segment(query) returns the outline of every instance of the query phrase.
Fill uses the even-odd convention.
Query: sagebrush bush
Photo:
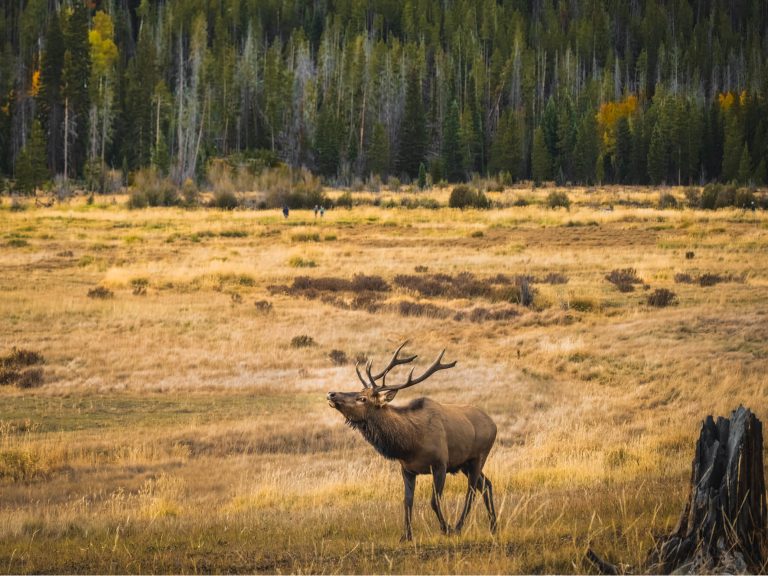
[[[549,193],[547,197],[546,203],[549,208],[554,209],[560,207],[568,209],[570,208],[571,203],[570,199],[566,193],[562,191],[556,191],[556,190]]]
[[[291,347],[296,348],[302,348],[315,346],[316,344],[315,340],[311,336],[305,335],[299,335],[292,338],[291,343]]]
[[[98,286],[88,290],[87,297],[95,299],[109,299],[114,297],[114,293],[110,289],[103,286]]]
[[[647,296],[647,301],[648,305],[656,307],[666,307],[677,303],[677,297],[675,293],[665,288],[655,289],[655,291]]]
[[[467,185],[462,184],[453,188],[449,198],[449,207],[461,209],[470,208],[485,209],[490,207],[490,202],[487,197],[482,191],[474,189]]]
[[[214,191],[213,197],[209,205],[211,207],[226,210],[234,210],[239,206],[239,202],[235,192],[231,190],[222,189]]]
[[[337,349],[332,349],[328,355],[332,363],[337,366],[341,366],[345,365],[349,363],[349,359],[344,351]]]
[[[624,269],[615,269],[605,276],[606,279],[617,287],[620,292],[633,292],[635,284],[643,284],[643,281],[638,277],[635,268],[626,268]]]
[[[675,196],[668,192],[664,192],[659,195],[658,209],[673,209],[678,207],[678,202]]]

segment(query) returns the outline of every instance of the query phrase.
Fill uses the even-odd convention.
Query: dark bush
[[[676,273],[674,277],[674,282],[682,284],[690,284],[695,283],[691,275],[687,273]]]
[[[291,343],[291,347],[296,348],[300,348],[311,347],[317,345],[313,338],[307,335],[300,335],[292,338]]]
[[[211,200],[209,205],[210,207],[225,210],[234,210],[240,205],[237,196],[233,191],[225,189],[215,190],[212,200]]]
[[[656,307],[664,307],[677,304],[677,297],[675,293],[665,288],[660,289],[657,289],[652,293],[648,295],[647,300],[648,305]]]
[[[620,292],[633,292],[635,284],[643,284],[643,281],[638,277],[635,268],[626,268],[624,269],[615,269],[608,274],[605,278],[619,289]]]
[[[10,353],[0,358],[0,367],[7,368],[16,368],[30,366],[44,363],[44,358],[40,353],[26,349],[20,349],[13,347]]]
[[[734,204],[737,208],[746,209],[753,209],[756,205],[756,201],[755,196],[752,190],[747,188],[741,188],[736,191],[734,200]]]
[[[416,265],[414,269],[415,272],[420,273],[424,273],[428,272],[428,267],[423,265]]]
[[[694,259],[695,255],[696,254],[692,251],[687,251],[685,254],[685,258],[689,260]]]
[[[88,298],[101,299],[108,299],[114,297],[114,293],[109,289],[105,287],[101,286],[97,286],[97,287],[90,289],[87,294]]]
[[[689,208],[696,209],[701,207],[701,194],[697,187],[690,187],[685,190],[686,203]]]
[[[129,209],[142,209],[148,207],[148,200],[146,195],[143,191],[137,190],[133,190],[129,196],[128,205]]]
[[[266,300],[260,300],[255,302],[255,307],[259,312],[264,313],[270,313],[273,309],[273,305],[270,301]]]
[[[337,366],[341,366],[345,365],[349,363],[349,359],[344,351],[337,349],[332,349],[328,355],[332,363]]]
[[[44,359],[42,355],[35,351],[24,349],[19,349],[14,347],[9,354],[0,358],[0,385],[15,385],[21,388],[28,388],[37,387],[43,384],[43,379],[44,373],[43,368],[37,365],[44,363]]]
[[[735,204],[736,194],[736,187],[729,185],[721,188],[718,193],[715,202],[715,209],[730,207]]]
[[[135,278],[130,281],[133,295],[141,296],[146,295],[149,282],[147,278]]]
[[[673,209],[678,207],[678,201],[673,194],[665,192],[660,194],[658,206],[659,209]]]
[[[716,208],[717,199],[722,188],[721,184],[714,183],[706,185],[702,192],[700,200],[700,206],[702,209],[713,210]]]
[[[486,195],[481,191],[477,191],[464,184],[454,187],[449,198],[449,207],[461,209],[470,208],[485,209],[490,207],[490,202]]]
[[[518,303],[523,306],[529,307],[533,304],[535,293],[535,291],[531,284],[528,277],[524,276],[518,276],[516,280],[516,285],[519,291],[519,298]]]
[[[475,323],[481,323],[487,321],[498,321],[509,320],[520,315],[520,311],[514,308],[489,309],[482,307],[477,307],[472,310],[469,315],[469,321]]]
[[[406,317],[417,316],[415,317],[424,316],[438,318],[446,318],[450,316],[451,311],[429,303],[423,303],[407,301],[401,301],[396,304],[396,309],[399,314]]]
[[[546,203],[548,207],[553,209],[561,207],[568,209],[570,208],[571,202],[568,196],[565,192],[555,190],[549,193],[547,197]]]
[[[349,209],[353,208],[353,198],[350,192],[345,192],[336,199],[335,204],[338,207],[343,207]]]
[[[28,368],[21,371],[15,383],[20,388],[35,388],[41,386],[44,382],[44,372],[42,367],[33,367],[32,368]]]
[[[714,273],[705,273],[699,277],[698,281],[701,287],[708,287],[713,286],[719,283],[727,281],[724,277],[718,274]]]

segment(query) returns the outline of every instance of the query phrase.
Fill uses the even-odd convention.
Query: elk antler
[[[372,374],[372,361],[369,360],[366,365],[366,373],[368,380],[364,378],[359,369],[359,362],[355,367],[358,377],[365,388],[371,388],[377,390],[381,387],[376,384],[376,381],[384,379],[389,372],[397,366],[409,363],[416,359],[417,355],[404,358],[399,358],[399,353],[408,342],[406,339],[395,351],[388,365],[382,371],[375,375]]]
[[[446,350],[443,350],[429,368],[420,376],[414,379],[413,376],[414,369],[412,367],[406,382],[403,384],[390,386],[384,385],[375,387],[376,392],[379,393],[385,391],[395,391],[404,389],[420,383],[424,381],[437,371],[454,367],[456,365],[456,361],[445,364],[440,363]]]

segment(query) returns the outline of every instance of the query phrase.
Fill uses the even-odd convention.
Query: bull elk
[[[483,467],[494,443],[497,431],[496,425],[486,413],[472,406],[444,405],[425,397],[418,398],[403,406],[389,405],[399,391],[421,383],[438,371],[454,367],[456,362],[442,364],[445,349],[423,374],[414,379],[412,368],[404,384],[386,385],[385,380],[388,373],[397,366],[413,362],[418,356],[400,357],[405,341],[394,353],[388,365],[379,373],[373,375],[371,360],[367,364],[364,377],[357,364],[355,369],[364,389],[357,392],[328,392],[327,397],[329,404],[343,415],[350,426],[358,431],[383,457],[400,462],[404,486],[404,533],[401,540],[412,540],[412,508],[417,475],[431,474],[433,479],[431,506],[437,517],[442,532],[448,535],[451,531],[442,512],[441,501],[447,473],[453,474],[460,471],[468,477],[468,487],[463,509],[454,531],[460,533],[473,502],[476,490],[481,493],[489,516],[491,532],[496,532],[496,516],[491,482],[483,473]]]

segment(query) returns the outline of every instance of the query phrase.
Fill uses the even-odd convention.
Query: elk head
[[[360,370],[359,361],[355,367],[356,373],[363,386],[362,390],[355,392],[328,392],[327,397],[329,405],[342,413],[349,422],[353,423],[367,420],[373,410],[379,410],[393,400],[400,390],[413,386],[422,382],[439,370],[451,368],[456,365],[456,361],[446,364],[440,363],[446,350],[442,351],[430,367],[421,375],[414,379],[412,368],[405,382],[398,385],[386,385],[386,375],[397,366],[410,363],[416,359],[417,355],[402,358],[398,355],[407,343],[407,340],[397,348],[387,366],[380,373],[372,374],[372,361],[368,361],[365,370],[365,376]]]

